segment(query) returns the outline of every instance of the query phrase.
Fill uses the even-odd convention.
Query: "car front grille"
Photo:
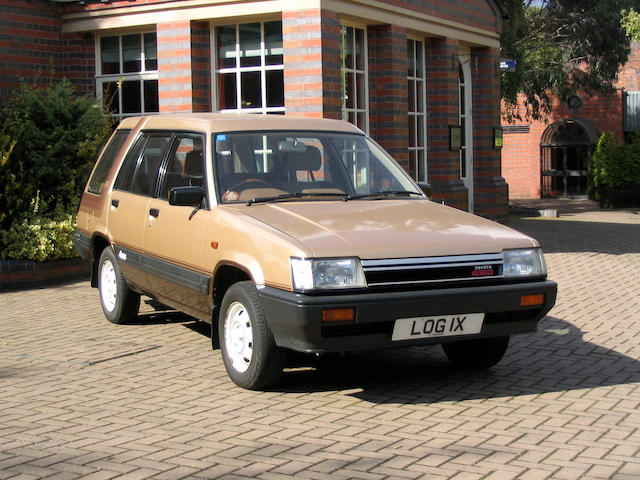
[[[446,284],[450,282],[461,282],[503,278],[503,254],[482,254],[476,255],[389,259],[361,260],[368,287],[384,287],[435,284]]]

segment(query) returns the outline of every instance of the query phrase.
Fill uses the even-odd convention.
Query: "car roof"
[[[128,117],[122,120],[118,128],[120,129],[133,128],[167,130],[190,130],[195,129],[214,132],[259,131],[279,130],[298,131],[326,131],[363,134],[361,130],[346,121],[329,119],[267,114],[201,113],[171,113],[137,117]]]

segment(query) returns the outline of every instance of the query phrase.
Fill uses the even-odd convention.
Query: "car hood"
[[[354,256],[365,259],[455,255],[467,254],[496,253],[505,248],[527,248],[538,245],[534,240],[501,224],[426,200],[402,200],[317,201],[266,203],[235,207],[243,213],[269,225],[304,244],[317,257],[331,257]]]

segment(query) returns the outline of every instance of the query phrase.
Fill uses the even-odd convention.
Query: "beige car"
[[[273,385],[281,378],[286,351],[319,354],[385,347],[441,344],[450,360],[465,367],[491,367],[503,357],[511,334],[534,332],[540,319],[553,307],[557,285],[547,279],[543,254],[537,242],[507,227],[430,201],[420,188],[390,156],[361,131],[347,122],[279,116],[208,114],[174,114],[124,119],[101,153],[82,197],[74,242],[79,255],[93,263],[92,287],[98,287],[105,316],[114,323],[124,323],[136,318],[142,294],[211,324],[212,340],[218,340],[229,376],[238,385],[253,390]]]

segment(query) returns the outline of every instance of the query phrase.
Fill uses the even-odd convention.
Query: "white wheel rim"
[[[103,262],[100,277],[100,292],[103,304],[107,311],[112,312],[116,305],[117,294],[116,275],[114,267],[111,261],[107,259]]]
[[[237,372],[242,373],[248,369],[251,363],[253,347],[253,336],[250,316],[243,304],[235,302],[231,304],[226,313],[225,320],[225,336],[224,341],[228,357],[233,367]]]

